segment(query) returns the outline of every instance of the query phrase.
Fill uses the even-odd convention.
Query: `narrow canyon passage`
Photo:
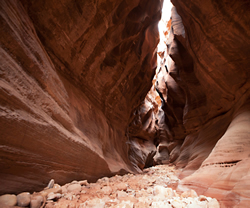
[[[35,0],[1,0],[0,5],[0,188],[0,207],[11,201],[11,206],[28,207],[144,207],[248,207],[250,203],[250,77],[250,25],[249,2],[244,0],[218,1],[210,0],[203,2],[196,0],[171,0],[172,4],[158,0]],[[161,20],[163,4],[168,9],[173,6],[171,10],[171,20]],[[16,195],[29,191],[22,197],[30,202],[21,206]],[[159,31],[165,34],[160,39],[158,25],[159,21],[165,28]],[[45,188],[51,179],[56,180],[49,187]]]

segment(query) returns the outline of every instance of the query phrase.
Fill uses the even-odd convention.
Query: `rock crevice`
[[[143,168],[158,164],[174,163],[178,167],[183,168],[179,189],[189,185],[200,194],[215,197],[225,206],[245,206],[249,200],[249,164],[249,101],[250,93],[249,58],[250,54],[249,23],[249,2],[242,0],[224,0],[217,2],[210,0],[202,3],[197,0],[171,0],[174,5],[172,10],[171,29],[165,50],[159,54],[164,60],[154,79],[159,38],[157,26],[161,16],[162,0],[137,0],[99,1],[41,0],[33,1],[3,0],[0,4],[0,130],[1,134],[0,139],[0,193],[16,193],[40,189],[53,177],[61,184],[74,180],[86,179],[92,182],[103,176],[110,176],[117,173],[140,172]]]

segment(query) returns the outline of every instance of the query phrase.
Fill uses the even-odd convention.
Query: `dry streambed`
[[[179,194],[175,190],[178,184],[178,170],[176,170],[174,166],[160,165],[146,169],[140,174],[127,174],[123,176],[116,175],[110,178],[105,177],[100,179],[95,183],[88,183],[86,180],[82,181],[73,181],[62,186],[56,184],[55,185],[53,179],[43,191],[31,194],[27,192],[22,193],[16,196],[14,195],[6,195],[0,196],[0,205],[7,207],[9,206],[37,208],[43,207],[50,208],[104,208],[108,207],[113,208],[143,208],[147,207],[162,208],[179,208],[183,207],[196,208],[216,208],[220,207],[217,200],[203,195],[198,196],[194,190],[188,190]]]

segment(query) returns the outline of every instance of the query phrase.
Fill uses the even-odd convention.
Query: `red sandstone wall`
[[[151,82],[156,64],[156,57],[155,48],[158,42],[158,33],[157,26],[161,13],[161,1],[130,1],[72,1],[68,0],[58,1],[31,1],[3,0],[0,4],[1,49],[0,84],[0,149],[0,184],[0,193],[20,192],[24,190],[36,190],[44,186],[53,177],[57,183],[65,183],[74,179],[83,179],[94,180],[105,175],[134,170],[128,158],[127,138],[125,134],[131,113],[144,98],[151,86]]]
[[[168,71],[162,70],[162,75],[159,79],[157,87],[165,101],[162,107],[164,114],[159,120],[160,141],[168,146],[169,156],[169,161],[184,169],[180,177],[184,178],[179,188],[190,186],[202,194],[218,198],[221,203],[222,207],[246,207],[249,202],[249,189],[250,185],[249,174],[249,159],[250,155],[249,148],[249,113],[250,107],[249,100],[250,86],[249,65],[250,45],[249,33],[250,29],[248,23],[250,18],[248,10],[250,4],[245,1],[222,1],[218,2],[210,1],[203,3],[199,1],[177,1],[173,0],[173,4],[177,7],[172,10],[172,35],[169,40],[167,61]]]

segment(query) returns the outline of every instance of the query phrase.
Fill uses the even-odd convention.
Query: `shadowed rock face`
[[[55,1],[4,0],[0,4],[0,25],[1,29],[0,44],[0,133],[0,167],[0,193],[36,190],[42,187],[52,178],[61,183],[82,179],[95,180],[100,177],[130,171],[135,171],[153,164],[153,156],[158,164],[172,162],[185,169],[179,177],[184,178],[179,187],[190,186],[202,194],[218,198],[224,207],[237,206],[247,206],[249,202],[249,160],[250,156],[249,143],[250,94],[249,69],[250,44],[249,35],[249,2],[242,0],[207,1],[203,3],[197,0],[172,0],[175,7],[172,11],[172,31],[169,39],[166,60],[167,70],[163,67],[157,76],[155,86],[162,100],[162,106],[158,110],[156,92],[150,92],[144,100],[150,87],[156,65],[156,53],[155,48],[158,42],[157,26],[161,12],[162,1],[129,0],[107,1]]]
[[[1,41],[0,116],[0,130],[1,134],[0,143],[0,182],[1,186],[0,193],[28,191],[39,190],[53,177],[58,183],[65,183],[77,179],[95,180],[100,177],[134,170],[128,158],[127,138],[125,134],[131,113],[144,98],[151,86],[151,82],[156,66],[156,58],[155,49],[159,39],[157,26],[161,13],[161,1],[91,1],[72,1],[68,0],[60,1],[28,1],[6,0],[0,2]]]
[[[134,118],[127,128],[127,132],[126,134],[128,138],[129,150],[128,155],[129,153],[129,158],[132,164],[136,169],[141,170],[146,167],[153,166],[155,163],[153,159],[156,153],[157,149],[156,150],[159,135],[158,134],[159,131],[157,122],[158,122],[157,116],[159,108],[158,104],[159,100],[159,96],[156,91],[154,85],[153,85],[147,95],[145,99],[138,108],[134,111],[133,116]],[[154,78],[153,82],[156,80]]]
[[[161,95],[163,102],[160,112],[164,111],[159,118],[159,141],[168,148],[169,155],[165,158],[184,169],[180,177],[184,178],[181,183],[180,189],[186,186],[190,186],[202,194],[218,198],[224,207],[238,206],[246,206],[249,202],[249,188],[250,184],[249,175],[249,161],[250,155],[249,144],[250,140],[249,121],[249,112],[250,108],[249,97],[250,92],[249,71],[250,42],[249,35],[250,29],[248,24],[250,17],[247,11],[249,3],[245,1],[220,1],[220,3],[209,1],[203,4],[198,1],[172,1],[175,6],[172,11],[172,32],[169,38],[166,61],[168,73],[165,68],[161,68],[161,76],[158,76],[156,87]]]

